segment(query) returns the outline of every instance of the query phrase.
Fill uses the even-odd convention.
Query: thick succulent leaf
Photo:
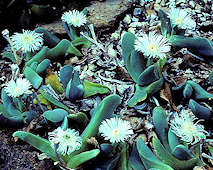
[[[155,107],[153,111],[153,121],[155,129],[156,132],[160,140],[163,144],[166,149],[166,150],[170,152],[171,150],[168,143],[168,129],[169,131],[168,127],[166,111],[161,107]]]
[[[38,62],[33,62],[30,66],[30,68],[34,70],[35,72],[38,65]]]
[[[67,167],[70,168],[76,168],[80,165],[96,157],[100,152],[100,150],[98,149],[94,149],[90,151],[83,152],[70,158],[67,163]]]
[[[48,47],[43,47],[39,52],[32,57],[33,58],[29,60],[26,64],[26,66],[31,66],[32,63],[35,62],[39,63],[43,61],[46,57],[48,50],[49,50]]]
[[[171,33],[172,28],[171,27],[170,20],[168,16],[164,11],[160,9],[158,12],[158,15],[160,19],[161,23],[161,32],[164,37],[167,37],[167,33],[169,36]]]
[[[71,43],[70,44],[69,48],[68,48],[66,53],[69,54],[73,54],[77,56],[83,56],[79,50]]]
[[[110,89],[106,86],[100,84],[89,82],[88,80],[84,80],[84,85],[83,83],[84,89],[83,99],[84,98],[85,98],[89,97],[93,95],[100,94],[105,94],[110,92]]]
[[[43,34],[43,38],[46,45],[51,48],[57,45],[60,41],[61,40],[54,35],[50,33],[50,32],[43,28],[39,27],[34,30],[36,33],[41,33]]]
[[[183,94],[184,98],[188,99],[189,98],[191,97],[193,90],[192,86],[190,84],[186,84],[183,90]]]
[[[129,170],[145,170],[145,168],[141,160],[137,150],[136,144],[134,144],[133,147],[132,151],[129,157],[128,166]]]
[[[138,78],[145,68],[144,58],[145,57],[134,50],[135,35],[131,33],[127,32],[128,33],[125,33],[122,39],[122,55],[124,58],[125,65],[129,73],[133,80],[137,83],[138,79]]]
[[[136,89],[135,93],[131,99],[129,99],[128,104],[128,106],[132,107],[134,106],[138,103],[143,101],[146,100],[148,93],[147,95],[146,87],[142,87],[136,84]]]
[[[2,53],[1,54],[3,58],[8,58],[10,60],[14,63],[16,63],[16,60],[13,53],[12,52],[8,52],[6,51]]]
[[[68,112],[63,109],[55,109],[53,110],[49,110],[44,112],[42,115],[44,117],[50,121],[53,122],[60,122],[64,120],[64,119],[68,114]]]
[[[152,95],[159,91],[159,89],[160,91],[164,82],[164,80],[162,76],[160,79],[152,83],[148,86],[147,85],[146,90],[148,95]]]
[[[210,109],[201,105],[194,100],[192,99],[190,99],[189,103],[189,107],[192,111],[194,115],[200,119],[205,119],[203,120],[209,121],[212,117],[212,113]]]
[[[21,131],[15,131],[17,132],[13,133],[13,137],[17,137],[22,140],[28,143],[37,149],[44,153],[45,153],[54,160],[56,161],[57,159],[54,151],[49,141],[45,139],[27,132]]]
[[[77,46],[82,45],[82,48],[89,48],[89,47],[91,44],[92,43],[85,38],[83,37],[76,37],[78,38],[74,38],[76,39],[72,41],[73,46]]]
[[[176,91],[184,89],[184,88],[186,84],[186,82],[182,83],[181,85],[174,87],[172,87],[172,90]]]
[[[200,165],[203,163],[197,158],[193,158],[189,160],[179,160],[173,156],[170,152],[167,151],[157,138],[153,138],[153,144],[157,157],[161,159],[164,163],[170,166],[176,170],[188,170],[193,169],[196,165]]]
[[[193,154],[189,151],[187,147],[183,145],[179,145],[177,146],[176,146],[172,152],[172,153],[177,159],[182,160],[189,160],[193,158],[194,158]]]
[[[138,103],[144,101],[149,96],[147,95],[152,95],[160,90],[162,86],[164,81],[163,78],[160,78],[160,79],[152,83],[148,86],[144,87],[142,87],[136,84],[136,89],[135,93],[131,99],[129,99],[128,104],[128,106],[133,107]]]
[[[72,114],[73,112],[66,106],[62,103],[58,101],[51,96],[46,92],[42,90],[40,90],[41,95],[50,102],[56,106],[61,108],[67,111],[67,112]]]
[[[92,117],[89,123],[81,135],[81,136],[83,140],[82,146],[80,150],[74,152],[68,156],[66,156],[65,155],[64,160],[68,160],[75,155],[84,151],[87,150],[87,144],[86,140],[88,137],[88,139],[96,135],[98,131],[98,129],[102,121],[108,118],[111,118],[114,111],[121,102],[120,96],[112,94],[104,98],[98,106],[94,109]]]
[[[181,36],[177,35],[174,35],[169,38],[169,41],[172,45],[177,46],[182,48],[186,48],[192,53],[210,62],[211,63],[213,63],[213,42],[205,38],[198,37],[194,38]]]
[[[60,80],[64,87],[65,88],[66,88],[68,83],[70,80],[71,78],[72,80],[73,74],[73,69],[70,65],[66,65],[62,67],[60,71]]]
[[[126,64],[127,69],[131,77],[136,83],[138,82],[138,78],[143,71],[144,71],[145,67],[144,56],[134,50],[133,50],[131,54],[127,59]]]
[[[69,48],[71,44],[71,42],[69,40],[65,39],[61,40],[54,48],[48,50],[47,54],[47,58],[51,60],[61,57],[63,57],[68,54],[67,51]]]
[[[84,91],[83,86],[81,83],[79,76],[79,73],[75,71],[72,78],[68,83],[66,89],[65,95],[67,99],[74,100],[72,99],[77,99],[83,96]]]
[[[209,93],[205,90],[198,84],[193,81],[190,80],[186,82],[191,85],[193,88],[195,92],[194,91],[194,95],[195,99],[202,99],[200,100],[209,99],[213,99],[213,95]]]
[[[128,33],[125,33],[122,39],[122,45],[121,43],[122,51],[122,55],[124,58],[125,64],[127,64],[127,57],[128,59],[134,49],[134,45],[135,41],[136,38],[134,34],[130,32],[126,32]]]
[[[9,114],[7,110],[6,109],[3,104],[0,104],[0,128],[7,128],[5,127],[13,128],[22,127],[24,124],[24,118],[21,113],[22,112],[18,112],[18,114],[14,114],[14,112],[10,112],[13,114]],[[15,111],[16,113],[16,110]]]
[[[184,83],[179,86],[175,87],[174,87],[171,89],[176,91],[180,90],[185,89],[186,86],[189,85],[193,88],[193,97],[196,99],[204,100],[207,99],[213,99],[213,95],[209,93],[205,90],[198,84],[191,80],[188,81]],[[189,95],[190,91],[189,92],[187,95],[185,91],[185,96]]]
[[[3,107],[2,109],[7,111],[7,115],[9,119],[9,117],[15,117],[13,118],[18,117],[22,117],[22,113],[18,110],[17,109],[13,102],[12,98],[8,96],[4,89],[2,89],[1,94],[1,98],[3,103]]]
[[[69,119],[74,121],[78,123],[80,125],[84,127],[88,124],[89,120],[89,119],[86,114],[82,112],[78,112],[77,114],[69,114],[68,117]]]
[[[24,70],[24,74],[26,78],[27,78],[35,89],[38,89],[41,84],[43,80],[43,78],[38,75],[34,70],[27,66],[26,66]]]
[[[7,112],[6,108],[2,105],[4,104],[0,104],[0,115],[2,115],[6,118],[9,118],[11,115]]]
[[[46,70],[50,65],[50,60],[49,59],[45,59],[39,64],[38,65],[36,69],[36,72],[39,74]]]
[[[143,71],[138,78],[138,80],[137,84],[141,86],[147,86],[155,81],[157,81],[159,78],[157,67],[154,65],[152,65],[150,66]]]
[[[172,130],[170,126],[168,133],[168,139],[169,145],[172,151],[173,150],[174,150],[175,147],[179,145],[180,145],[179,139]]]
[[[111,117],[114,111],[121,102],[120,96],[112,94],[104,98],[100,104],[94,109],[92,119],[91,118],[90,122],[87,127],[83,132],[81,136],[82,136],[83,140],[86,140],[86,138],[89,138],[96,135],[98,131],[99,126],[103,120]]]
[[[140,157],[146,169],[155,168],[163,170],[173,170],[170,166],[165,164],[159,160],[145,144],[143,140],[141,139],[143,138],[138,138],[137,141],[137,149]]]

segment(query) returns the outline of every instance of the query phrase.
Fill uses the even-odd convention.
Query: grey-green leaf
[[[44,112],[42,115],[44,117],[50,121],[53,122],[60,122],[64,120],[64,116],[65,118],[68,114],[68,112],[63,109],[56,109],[52,110],[49,110]]]

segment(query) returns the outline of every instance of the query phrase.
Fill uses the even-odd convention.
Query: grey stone
[[[107,0],[104,2],[100,2],[96,1],[91,5],[88,8],[88,10],[89,14],[88,19],[90,23],[94,24],[94,26],[98,28],[105,27],[113,27],[117,20],[117,18],[123,14],[130,8],[133,1],[123,0]]]

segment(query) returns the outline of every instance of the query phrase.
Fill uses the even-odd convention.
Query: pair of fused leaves
[[[79,73],[72,68],[71,66],[67,65],[60,70],[60,79],[63,85],[66,90],[65,91],[66,98],[71,100],[76,99],[82,97],[86,98],[87,97],[97,94],[104,94],[109,92],[110,91],[108,87],[90,82],[86,80],[85,79],[83,85],[79,77]]]
[[[195,157],[189,149],[185,146],[180,143],[178,137],[172,132],[171,127],[169,130],[168,125],[167,118],[165,110],[161,107],[156,107],[153,112],[153,123],[159,139],[155,138],[153,140],[153,144],[156,154],[162,161],[163,162],[168,165],[175,169],[191,169],[195,166],[198,165],[202,165],[202,163],[199,159],[199,158]]]
[[[195,116],[201,119],[207,120],[208,121],[211,119],[212,115],[212,113],[210,109],[201,105],[195,101],[195,100],[211,100],[213,99],[213,95],[209,93],[200,86],[200,85],[193,81],[189,80],[177,87],[173,87],[172,90],[177,91],[182,91],[183,95],[184,98],[189,99],[190,99],[189,104],[189,107],[192,111]],[[194,100],[190,98],[194,98]]]
[[[177,87],[173,87],[172,90],[177,91],[183,90],[183,96],[184,98],[189,99],[191,97],[193,97],[198,100],[208,100],[213,99],[213,95],[204,90],[200,85],[191,80],[189,80]]]
[[[22,109],[23,105],[21,101],[18,99],[13,99],[7,95],[4,89],[2,89],[1,93],[1,97],[3,104],[0,104],[0,113],[1,111],[0,118],[0,127],[20,127],[27,123],[28,123],[33,119],[36,114],[36,112],[30,109],[28,110],[30,111],[23,111]]]
[[[210,121],[212,117],[213,113],[212,112],[210,108],[209,110],[209,108],[202,105],[195,101],[196,100],[190,99],[189,103],[189,107],[195,116],[199,118],[200,119],[204,119],[206,121]]]
[[[129,168],[129,169],[133,170],[142,169],[142,170],[156,168],[161,170],[165,170],[180,169],[180,170],[187,169],[191,169],[195,166],[201,164],[200,160],[193,155],[187,148],[187,147],[181,144],[180,144],[179,140],[175,134],[168,127],[166,112],[160,107],[156,107],[153,112],[153,120],[156,131],[159,138],[160,139],[154,138],[153,139],[153,144],[156,155],[156,157],[150,149],[146,146],[141,137],[137,138],[136,147],[134,144],[132,151],[130,155],[128,164]]]
[[[69,155],[64,156],[60,155],[63,160],[68,168],[75,168],[79,166],[81,164],[95,157],[99,154],[100,150],[99,149],[95,149],[90,151],[87,151],[88,148],[86,140],[88,138],[90,138],[96,135],[98,131],[99,126],[104,119],[112,117],[112,115],[117,106],[121,103],[120,97],[116,95],[111,95],[105,98],[104,98],[102,102],[94,109],[92,113],[92,117],[88,125],[85,129],[81,135],[83,142],[82,147],[77,151],[76,151]],[[48,154],[49,157],[56,161],[57,161],[57,157],[52,147],[51,146],[49,141],[45,139],[27,132],[19,131],[18,131],[13,134],[14,137],[17,137],[27,142],[42,152]]]
[[[30,82],[34,88],[38,89],[42,83],[43,79],[39,74],[40,74],[47,69],[50,65],[50,61],[49,59],[45,59],[38,64],[38,62],[37,61],[33,62],[30,66],[26,66],[24,70],[24,74],[25,76]]]
[[[125,65],[130,75],[137,85],[136,86],[136,91],[133,97],[129,100],[128,104],[131,108],[132,107],[138,103],[145,100],[149,94],[150,96],[160,90],[163,84],[163,79],[161,74],[162,70],[163,67],[166,61],[166,57],[165,59],[160,59],[156,64],[148,66],[147,69],[144,57],[144,56],[134,50],[134,43],[136,38],[134,34],[128,32],[126,33],[125,33],[122,39],[122,55],[124,58]]]
[[[174,27],[172,28],[170,20],[165,12],[161,10],[159,10],[158,14],[160,18],[161,22],[161,31],[163,35],[163,36],[168,37],[169,41],[171,45],[176,46],[182,48],[186,48],[193,54],[213,64],[213,42],[207,39],[208,38],[196,37],[197,38],[187,37],[183,36],[185,30],[180,30],[176,27]]]

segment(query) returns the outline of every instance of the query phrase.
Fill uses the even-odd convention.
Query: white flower
[[[194,122],[197,118],[192,114],[190,114],[186,111],[182,111],[179,116],[177,114],[173,120],[171,120],[171,123],[170,123],[172,131],[179,137],[184,141],[193,145],[194,144],[198,142],[202,139],[205,139],[208,134],[208,132],[204,130],[204,126],[199,124],[197,124],[201,121],[199,120],[194,123]]]
[[[196,23],[195,22],[191,17],[189,13],[182,9],[176,8],[172,8],[170,11],[169,16],[172,26],[173,27],[177,25],[179,27],[177,28],[186,29],[194,29],[196,27]]]
[[[9,30],[8,29],[4,29],[2,32],[3,37],[7,39],[9,38]]]
[[[63,155],[68,155],[77,150],[79,150],[82,144],[82,139],[79,135],[79,132],[73,129],[70,129],[64,130],[60,127],[59,127],[53,131],[48,133],[49,137],[49,140],[51,143],[52,148],[54,149],[55,145],[58,144],[57,152]]]
[[[127,139],[133,134],[134,134],[131,126],[129,122],[121,119],[119,118],[110,118],[112,119],[107,119],[103,121],[102,122],[99,128],[99,131],[103,137],[107,140],[110,140],[111,143],[123,142]]]
[[[145,56],[147,56],[155,58],[155,57],[162,58],[166,57],[165,53],[169,52],[170,50],[170,46],[167,39],[161,35],[156,33],[157,32],[149,32],[149,34],[142,34],[142,37],[138,37],[135,41],[135,50],[138,51],[142,52]]]
[[[84,12],[80,12],[76,10],[72,10],[72,11],[65,12],[62,16],[61,19],[69,25],[73,25],[75,27],[79,27],[83,25],[87,22],[87,17],[82,13]]]
[[[14,47],[17,51],[21,49],[21,51],[25,53],[29,52],[33,52],[39,50],[43,45],[43,37],[42,39],[43,34],[41,33],[37,33],[33,31],[27,30],[23,30],[22,29],[23,33],[14,33],[13,37],[12,35],[11,38],[12,42]]]
[[[15,97],[15,98],[20,96],[24,94],[31,94],[32,92],[33,91],[29,90],[31,88],[31,84],[27,79],[17,78],[16,82],[12,79],[8,82],[5,88],[5,92],[9,95],[7,96]]]

